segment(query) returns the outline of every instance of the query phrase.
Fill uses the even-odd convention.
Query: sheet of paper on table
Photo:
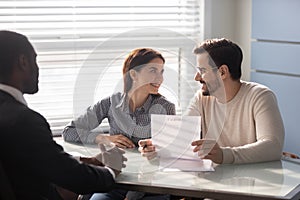
[[[160,160],[160,168],[164,171],[172,171],[176,170],[181,171],[214,171],[212,165],[212,161],[204,159],[203,160],[199,158],[198,154],[193,152],[193,146],[191,146],[192,141],[198,140],[200,139],[201,121],[201,116],[187,116],[165,115],[157,115],[151,114],[151,127],[152,141],[156,148],[157,153]]]

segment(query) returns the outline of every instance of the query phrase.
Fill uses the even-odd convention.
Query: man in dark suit
[[[57,144],[52,138],[50,127],[43,116],[27,107],[26,101],[23,97],[23,93],[32,94],[38,92],[38,66],[36,62],[36,53],[31,44],[25,36],[14,32],[6,31],[0,31],[0,154],[1,162],[8,180],[16,199],[55,199],[57,192],[56,188],[64,188],[73,192],[82,194],[96,192],[105,192],[111,189],[114,184],[114,176],[120,172],[124,159],[123,152],[117,149],[99,155],[103,157],[108,161],[107,166],[103,167],[101,163],[95,157],[82,159],[89,165],[78,161],[68,154],[64,152],[62,147]],[[118,167],[111,166],[111,163],[116,164]]]

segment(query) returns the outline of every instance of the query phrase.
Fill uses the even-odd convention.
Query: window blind
[[[133,0],[88,0],[53,0],[49,1],[39,0],[0,0],[0,21],[1,29],[16,31],[27,36],[34,46],[38,55],[37,60],[40,68],[39,91],[36,95],[24,95],[30,107],[44,115],[50,124],[53,134],[60,134],[70,120],[83,112],[89,106],[116,91],[122,91],[122,65],[126,55],[136,47],[149,47],[159,50],[166,59],[165,70],[165,80],[159,92],[176,104],[178,113],[185,109],[188,103],[198,86],[193,81],[195,61],[192,50],[197,42],[202,39],[201,25],[202,1],[192,0],[153,0],[149,1]]]

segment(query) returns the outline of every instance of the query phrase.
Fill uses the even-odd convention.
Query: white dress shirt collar
[[[23,94],[17,89],[11,86],[3,84],[0,83],[0,90],[4,91],[8,93],[13,96],[16,100],[27,106],[27,103],[25,99],[24,98]]]

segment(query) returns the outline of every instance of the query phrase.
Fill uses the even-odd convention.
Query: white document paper
[[[198,154],[193,152],[193,146],[190,146],[192,142],[200,139],[201,121],[201,116],[187,116],[165,115],[151,115],[151,127],[152,141],[156,148],[157,153],[160,160],[160,168],[164,170],[171,169],[185,171],[213,171],[212,164],[211,160],[203,160],[199,158]]]

